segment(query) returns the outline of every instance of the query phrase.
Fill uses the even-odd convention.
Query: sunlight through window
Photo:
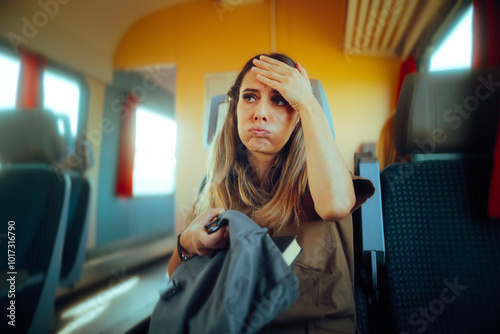
[[[20,69],[20,63],[19,59],[0,53],[0,96],[0,109],[15,108],[16,104],[16,94],[17,90],[19,73]]]
[[[73,319],[65,327],[56,333],[61,334],[80,332],[82,327],[83,327],[101,315],[115,300],[119,296],[130,291],[135,285],[139,283],[140,277],[135,276],[123,282],[122,282],[117,285],[101,291],[97,294],[63,312],[61,316],[62,320],[68,318]]]
[[[472,20],[473,8],[471,6],[460,20],[454,29],[442,44],[431,57],[430,66],[430,71],[434,71],[454,69],[469,68],[471,67],[472,50]]]
[[[176,160],[176,124],[173,120],[152,111],[143,108],[139,106],[137,110],[136,133],[136,148],[134,164],[133,181],[133,196],[150,195],[162,195],[174,193],[174,183]]]
[[[73,136],[76,136],[77,130],[80,95],[80,87],[77,81],[64,76],[59,75],[52,71],[46,70],[43,77],[44,101],[44,108],[48,109],[56,113],[66,114],[69,116],[71,129]]]

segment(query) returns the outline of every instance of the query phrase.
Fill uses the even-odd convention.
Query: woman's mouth
[[[270,131],[264,128],[259,127],[255,127],[248,130],[256,137],[263,137],[269,134],[270,132]]]

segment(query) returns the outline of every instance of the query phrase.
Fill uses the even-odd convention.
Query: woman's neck
[[[257,174],[257,179],[259,184],[262,184],[265,176],[269,170],[275,163],[277,155],[276,154],[272,155],[267,154],[255,153],[248,152],[248,160],[251,166],[253,167]]]

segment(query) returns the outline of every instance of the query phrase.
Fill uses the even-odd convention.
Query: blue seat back
[[[62,265],[59,286],[72,286],[78,282],[81,276],[86,252],[86,245],[88,232],[91,191],[91,185],[89,180],[81,175],[76,173],[68,173],[71,183],[71,191],[68,215],[67,231],[65,236],[64,249],[62,256]]]
[[[400,154],[409,154],[413,157],[409,162],[390,165],[381,172],[381,185],[386,255],[386,263],[380,274],[380,296],[379,317],[382,333],[500,333],[500,318],[497,314],[500,309],[500,222],[487,218],[487,202],[492,163],[492,151],[496,128],[499,106],[497,89],[491,83],[500,83],[500,73],[496,68],[471,71],[433,73],[416,73],[406,77],[398,104],[395,126],[395,145]]]
[[[386,246],[386,265],[380,278],[381,311],[386,312],[388,328],[384,328],[386,333],[415,332],[438,333],[469,333],[473,332],[492,333],[500,329],[500,319],[497,314],[500,309],[500,221],[490,221],[486,215],[487,199],[491,162],[487,161],[440,161],[418,162],[411,164],[411,171],[403,164],[391,165],[384,170],[381,176]],[[390,182],[393,175],[408,175],[396,187]]]
[[[9,293],[12,289],[11,284],[5,284],[6,280],[2,279],[0,297],[2,310],[6,310],[14,300],[15,310],[15,328],[18,332],[41,333],[47,333],[51,322],[56,290],[58,285],[69,201],[70,189],[70,182],[68,176],[51,170],[48,166],[31,164],[8,167],[0,169],[0,219],[4,225],[4,232],[6,236],[0,244],[0,250],[7,255],[9,248],[14,259],[13,264],[3,261],[0,265],[1,270],[4,275],[15,280],[15,296]],[[1,323],[2,332],[6,333],[13,329],[5,319]],[[12,231],[8,231],[8,226],[13,226]]]
[[[63,114],[56,114],[46,110],[14,110],[0,113],[0,163],[4,165],[13,165],[21,163],[41,163],[50,166],[54,169],[68,174],[72,184],[69,209],[67,234],[65,238],[60,282],[60,286],[71,286],[79,281],[84,263],[89,220],[90,198],[90,183],[84,172],[89,166],[85,158],[92,155],[90,146],[84,142],[80,142],[75,145],[72,135],[68,116]],[[77,153],[67,163],[63,163],[64,159],[73,153]]]

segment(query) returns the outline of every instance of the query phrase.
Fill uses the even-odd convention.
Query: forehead
[[[258,91],[266,90],[270,90],[271,88],[263,83],[257,79],[256,74],[252,71],[248,71],[245,75],[242,81],[242,83],[240,88],[240,92],[248,88],[255,89],[260,90]]]

